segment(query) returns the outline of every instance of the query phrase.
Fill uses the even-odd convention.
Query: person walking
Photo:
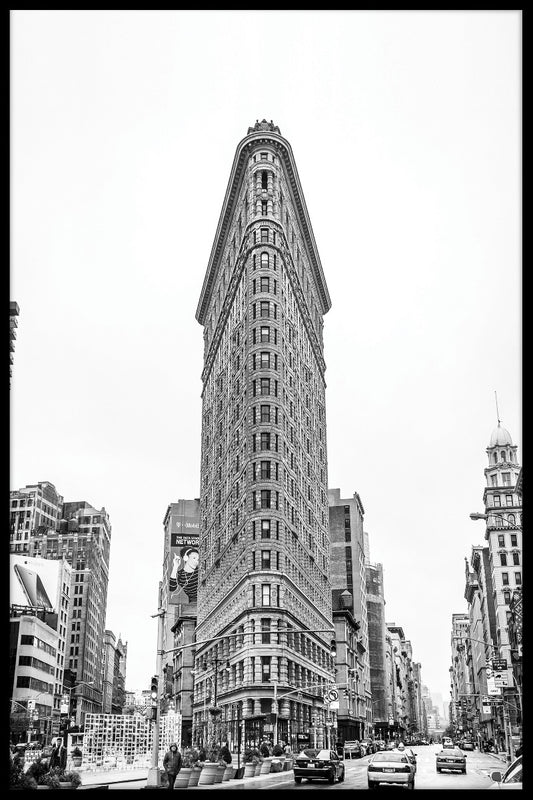
[[[49,769],[56,768],[63,770],[66,768],[67,754],[67,749],[64,745],[62,737],[57,737],[53,746],[49,762]]]
[[[176,777],[181,768],[182,761],[182,757],[179,751],[176,743],[172,743],[164,757],[163,762],[163,768],[165,769],[168,781],[168,789],[173,790]]]

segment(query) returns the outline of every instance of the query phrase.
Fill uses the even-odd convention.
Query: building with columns
[[[333,633],[329,551],[323,318],[331,303],[292,149],[275,124],[264,120],[253,125],[237,147],[196,314],[204,330],[199,564],[197,640],[211,642],[196,649],[193,737],[215,730],[234,744],[240,726],[245,747],[263,739],[290,741],[294,748],[309,741],[322,746],[331,730],[322,695],[334,676],[330,645]]]

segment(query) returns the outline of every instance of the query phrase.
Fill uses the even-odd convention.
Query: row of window
[[[489,504],[490,504],[496,507],[502,507],[501,497],[498,493],[493,495],[489,495]],[[505,506],[513,506],[513,495],[505,495]],[[492,504],[491,502],[492,499]]]
[[[37,637],[32,635],[22,634],[20,640],[20,645],[30,645],[42,650],[53,656],[56,656],[56,649],[47,643]]]
[[[505,586],[511,585],[509,583],[509,572],[501,572],[502,584]],[[522,577],[521,572],[514,572],[515,586],[520,586],[522,583]]]
[[[19,666],[24,666],[33,667],[40,670],[52,675],[54,674],[54,666],[40,660],[32,656],[20,655],[19,658]]]
[[[54,685],[40,680],[31,676],[18,675],[16,684],[17,688],[27,688],[49,694],[53,694],[54,690]]]
[[[263,276],[258,279],[252,279],[252,294],[261,293],[270,293],[271,289],[274,295],[278,294],[277,293],[277,280],[271,278],[267,276]]]
[[[506,547],[506,538],[505,534],[498,534],[498,547]],[[517,534],[510,534],[511,547],[517,547],[518,543]]]
[[[252,354],[252,370],[261,369],[272,369],[277,372],[278,368],[278,355],[269,351],[260,351],[262,352]]]
[[[507,553],[500,553],[500,566],[508,566]],[[512,555],[512,565],[520,565],[520,556],[518,552],[514,552]]]

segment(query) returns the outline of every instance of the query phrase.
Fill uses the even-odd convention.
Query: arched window
[[[509,514],[507,518],[507,521],[509,524],[514,526],[516,524],[515,521],[515,517],[513,514]]]
[[[506,455],[505,451],[501,451],[500,456],[502,461],[505,461],[506,459]]]
[[[493,458],[494,463],[497,463],[498,459],[497,453],[495,452],[494,451]]]
[[[267,171],[262,171],[261,182],[261,187],[264,191],[268,189],[268,175]]]
[[[261,254],[261,268],[268,268],[269,266],[269,258],[268,253],[264,252],[262,253]]]

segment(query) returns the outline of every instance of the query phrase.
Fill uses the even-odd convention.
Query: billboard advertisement
[[[60,574],[62,567],[62,561],[44,559],[16,554],[10,554],[10,605],[16,605],[44,609],[55,613],[59,613],[60,579]]]
[[[197,597],[199,553],[198,549],[199,537],[199,515],[192,515],[187,507],[183,508],[184,513],[179,513],[178,509],[180,504],[176,504],[177,508],[173,509],[170,515],[169,525],[170,529],[170,553],[168,579],[169,603],[173,605],[181,604],[185,605],[196,603]]]

